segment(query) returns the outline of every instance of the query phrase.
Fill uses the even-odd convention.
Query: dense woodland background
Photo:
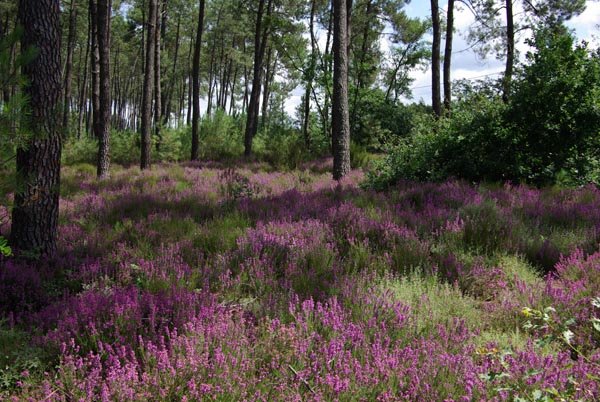
[[[154,160],[167,161],[252,157],[293,168],[302,160],[334,154],[334,178],[339,179],[349,171],[350,163],[366,166],[373,158],[368,153],[388,154],[370,174],[370,183],[380,189],[398,179],[440,180],[447,177],[549,184],[559,181],[574,184],[598,181],[598,53],[577,42],[562,23],[585,10],[586,1],[469,1],[456,3],[475,14],[475,23],[462,33],[481,54],[495,54],[506,61],[504,76],[498,80],[454,82],[451,77],[454,0],[449,2],[441,15],[437,1],[431,1],[431,19],[423,20],[407,17],[402,0],[343,2],[227,1],[76,1],[48,4],[59,25],[41,26],[59,52],[42,56],[55,60],[56,71],[32,69],[37,53],[35,38],[28,42],[27,10],[10,1],[1,3],[0,33],[2,62],[2,170],[10,173],[16,149],[25,149],[33,136],[40,135],[27,116],[52,116],[53,124],[40,123],[63,143],[62,160],[67,163],[95,162],[99,179],[109,176],[111,158],[118,163],[139,163],[143,170]],[[432,106],[403,104],[400,100],[410,97],[410,70],[430,66],[432,70]],[[302,101],[292,117],[284,110],[291,91],[303,89]],[[27,102],[46,96],[50,89],[61,95],[35,112]],[[521,65],[514,43],[524,36],[531,49]],[[55,79],[51,86],[27,86],[40,78]],[[36,159],[35,152],[21,159]]]

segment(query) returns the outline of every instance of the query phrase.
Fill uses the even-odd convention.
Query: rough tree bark
[[[21,68],[29,84],[23,89],[29,100],[29,108],[30,112],[28,124],[34,135],[24,147],[17,149],[17,189],[15,193],[10,240],[13,247],[20,253],[32,253],[49,256],[55,253],[59,206],[61,139],[62,95],[60,9],[58,0],[20,0],[18,11],[19,22],[25,28],[20,42],[22,49],[35,48],[37,52],[36,59]]]
[[[347,32],[347,0],[333,0],[334,18],[333,47],[334,61],[332,112],[332,140],[333,162],[333,178],[338,181],[350,171],[350,135],[348,101],[348,57],[347,44],[348,39]]]
[[[97,39],[99,58],[99,97],[98,118],[94,117],[94,130],[99,142],[97,165],[97,177],[101,179],[109,177],[110,153],[110,134],[111,112],[111,88],[110,65],[110,19],[112,8],[112,0],[97,0],[97,10],[96,14],[97,22]]]

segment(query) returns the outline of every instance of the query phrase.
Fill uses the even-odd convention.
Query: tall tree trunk
[[[85,56],[83,62],[84,68],[82,80],[80,87],[80,93],[78,107],[78,139],[81,139],[81,137],[83,130],[85,111],[87,109],[86,104],[87,98],[88,76],[88,70],[89,62],[88,62],[90,50],[91,32],[91,26],[88,26],[88,32],[86,46]]]
[[[199,134],[200,100],[200,90],[199,85],[200,79],[199,75],[200,65],[200,58],[202,38],[204,19],[205,0],[200,0],[199,9],[198,22],[196,34],[196,41],[194,51],[192,74],[193,75],[192,82],[193,111],[192,122],[192,139],[191,160],[195,161],[199,159]]]
[[[362,34],[362,40],[358,64],[355,68],[356,72],[356,79],[353,96],[352,107],[350,115],[350,127],[351,133],[353,136],[357,129],[357,119],[358,115],[357,110],[361,95],[361,91],[365,89],[366,86],[364,72],[369,49],[368,45],[369,35],[372,28],[370,23],[373,10],[373,4],[372,0],[368,0],[366,4],[365,14],[366,20]]]
[[[510,94],[512,77],[514,66],[515,40],[514,36],[515,32],[514,31],[513,0],[506,0],[506,10],[507,28],[506,32],[507,44],[507,50],[506,65],[503,83],[503,99],[504,103],[508,103]]]
[[[252,149],[252,141],[258,130],[258,116],[260,105],[260,96],[262,79],[262,75],[268,32],[268,27],[263,28],[263,19],[265,12],[265,0],[259,0],[259,4],[255,28],[253,77],[252,82],[252,87],[248,109],[244,142],[245,148],[244,153],[245,157],[250,157]],[[266,4],[266,14],[269,18],[271,11],[271,0]]]
[[[68,133],[69,127],[69,118],[71,102],[71,88],[72,76],[73,54],[75,46],[76,13],[75,0],[71,0],[69,11],[69,15],[68,38],[66,56],[65,69],[64,92],[63,117],[62,123],[65,133]]]
[[[97,166],[97,177],[101,179],[109,177],[110,153],[110,132],[111,110],[111,89],[110,66],[110,19],[112,8],[112,0],[97,0],[97,40],[100,59],[99,62],[99,112],[98,119],[94,118],[94,127],[99,143]]]
[[[350,161],[350,135],[348,101],[348,49],[347,8],[346,0],[333,0],[334,16],[333,50],[334,58],[334,66],[332,110],[332,126],[333,174],[334,180],[339,180],[347,174],[351,170]]]
[[[156,30],[156,21],[158,9],[157,0],[149,0],[149,13],[147,21],[146,39],[145,66],[144,80],[143,84],[141,120],[141,155],[140,166],[142,170],[150,167],[151,136],[152,132],[152,102],[153,98],[152,94],[154,73],[154,65]]]
[[[22,73],[29,80],[23,92],[28,96],[30,112],[28,124],[34,134],[25,146],[17,149],[17,184],[19,191],[15,192],[10,242],[19,253],[34,253],[49,256],[55,254],[59,211],[60,170],[61,154],[61,105],[62,99],[60,9],[58,0],[20,0],[18,11],[18,19],[24,30],[21,40],[21,49],[37,49],[36,59],[22,67]]]
[[[442,116],[440,81],[440,58],[441,32],[438,0],[431,0],[431,10],[433,29],[432,58],[432,106],[434,115],[438,118]]]
[[[238,74],[238,65],[236,64],[234,69],[233,78],[231,82],[231,93],[230,98],[229,113],[230,115],[234,115],[236,113],[235,96],[236,83]]]
[[[154,120],[155,124],[156,146],[157,152],[160,148],[160,144],[162,139],[161,129],[162,129],[161,82],[161,45],[162,23],[166,21],[162,18],[162,14],[165,12],[164,7],[164,1],[159,0],[161,5],[159,6],[156,18],[155,43],[155,64],[154,71],[155,75],[154,80]]]
[[[193,33],[192,31],[192,36],[188,54],[187,62],[188,70],[187,68],[188,74],[187,80],[183,80],[184,89],[183,93],[187,92],[187,101],[186,126],[190,126],[192,118],[192,106],[193,102],[192,89],[193,85],[192,84],[193,79],[192,66],[193,61],[192,60],[193,49],[195,48],[194,44]]]
[[[330,102],[332,97],[329,78],[331,75],[333,58],[331,57],[331,39],[333,35],[334,11],[334,7],[333,2],[331,2],[326,39],[325,50],[324,49],[325,57],[323,61],[325,74],[325,96],[322,115],[323,117],[323,125],[324,133],[328,138],[332,138],[332,128],[329,120],[330,112]]]
[[[245,63],[243,68],[244,84],[244,90],[242,102],[242,114],[246,113],[247,111],[249,99],[249,71],[248,67]],[[246,49],[245,42],[244,40],[243,47],[243,51],[245,57],[246,54]]]
[[[268,106],[270,94],[270,85],[275,68],[271,67],[273,48],[269,46],[269,51],[267,52],[267,56],[265,74],[263,96],[261,115],[261,128],[263,129],[266,127],[267,121]]]
[[[308,70],[306,75],[306,79],[304,99],[303,113],[302,132],[306,148],[310,150],[311,143],[309,123],[310,119],[310,100],[316,65],[316,56],[315,52],[317,51],[315,34],[314,29],[314,19],[316,11],[316,0],[311,0],[311,8],[309,20],[309,28],[311,48],[310,58]]]
[[[91,61],[91,84],[92,126],[93,134],[97,139],[98,133],[98,120],[100,116],[100,59],[98,39],[98,24],[97,15],[98,9],[97,0],[90,0],[89,7],[89,14],[91,29],[92,44]]]
[[[163,114],[164,118],[163,122],[165,126],[169,122],[172,106],[172,100],[174,92],[175,85],[178,60],[180,36],[181,15],[178,19],[176,31],[175,46],[174,52],[172,73],[167,93],[165,97],[166,102],[165,106],[165,110]]]
[[[448,0],[447,7],[447,19],[446,32],[444,56],[443,69],[443,79],[444,101],[444,107],[447,113],[449,113],[451,109],[451,69],[452,47],[453,41],[454,19],[454,0]]]

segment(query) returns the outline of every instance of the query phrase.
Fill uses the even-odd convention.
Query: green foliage
[[[387,98],[385,93],[380,89],[361,89],[359,94],[360,96],[357,101],[356,110],[352,124],[352,139],[357,143],[366,147],[372,151],[381,151],[387,143],[393,142],[395,138],[406,136],[411,130],[413,122],[413,112],[411,108],[403,106]]]
[[[200,129],[200,158],[212,160],[232,159],[243,155],[243,131],[245,120],[245,116],[241,116],[235,117],[227,115],[223,110],[219,109],[211,116],[205,117],[202,121]],[[190,141],[184,143],[191,144],[191,132],[190,135]]]
[[[40,376],[43,371],[47,366],[51,356],[50,351],[45,351],[41,348],[32,345],[30,338],[27,333],[16,328],[10,328],[8,324],[5,320],[0,320],[0,398],[17,387],[19,382],[24,381],[28,381],[30,376]]]
[[[301,133],[296,129],[290,126],[285,126],[278,125],[261,130],[255,139],[254,144],[254,152],[258,158],[265,161],[278,168],[291,169],[297,168],[301,162],[305,161],[308,157],[308,151]]]
[[[537,50],[527,54],[528,63],[515,84],[515,90],[507,113],[507,117],[518,152],[520,175],[525,180],[538,184],[546,184],[554,182],[558,175],[562,181],[577,183],[598,180],[600,117],[600,51],[589,51],[585,43],[574,45],[574,37],[558,28],[545,28],[538,31],[533,39],[527,42]]]
[[[61,163],[64,165],[72,165],[84,163],[91,164],[95,164],[98,150],[98,141],[87,136],[77,140],[75,137],[71,137],[66,140],[64,144],[61,156]],[[111,150],[111,160],[115,159],[113,154],[113,150]]]
[[[368,185],[380,190],[401,179],[438,181],[453,177],[476,181],[505,181],[526,182],[540,185],[558,182],[562,184],[580,184],[586,182],[598,182],[600,175],[599,133],[600,129],[600,52],[590,52],[584,44],[573,46],[573,37],[559,28],[539,30],[531,43],[538,50],[528,55],[529,63],[513,83],[514,91],[508,105],[500,101],[499,83],[489,82],[473,85],[461,83],[457,86],[459,92],[451,115],[438,120],[426,115],[414,115],[410,135],[389,147],[387,157],[378,163],[368,175]]]
[[[20,67],[30,62],[35,55],[35,50],[23,50],[11,64],[12,52],[12,48],[16,46],[22,34],[22,28],[18,28],[0,39],[0,93],[8,93],[12,95],[6,102],[5,99],[0,100],[0,169],[2,169],[6,164],[14,159],[17,148],[25,145],[32,134],[21,124],[23,118],[27,116],[27,100],[21,92],[16,89],[26,83],[24,77],[19,74]]]
[[[12,251],[8,243],[7,239],[0,235],[0,255],[6,256],[10,256],[12,255]]]

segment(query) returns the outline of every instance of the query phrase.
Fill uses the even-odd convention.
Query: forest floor
[[[331,179],[329,160],[288,172],[271,171],[258,164],[225,168],[217,163],[164,164],[142,172],[135,168],[114,168],[111,179],[98,182],[92,165],[65,166],[62,179],[59,236],[60,257],[53,261],[27,263],[0,256],[0,391],[0,399],[54,401],[242,401],[354,401],[596,400],[600,399],[600,193],[594,186],[575,189],[534,189],[523,186],[474,185],[455,181],[440,183],[401,183],[383,193],[360,189],[363,173],[355,170],[339,184]],[[8,208],[0,206],[0,233],[6,235],[10,227]]]

